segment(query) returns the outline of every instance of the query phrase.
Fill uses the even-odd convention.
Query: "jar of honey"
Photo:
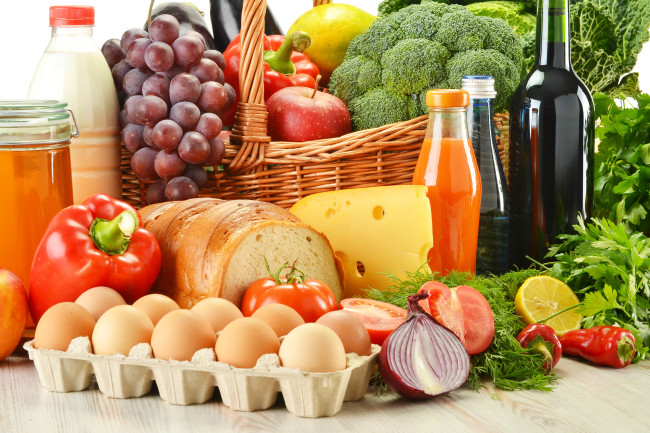
[[[71,136],[79,135],[74,116],[65,103],[51,100],[0,100],[0,268],[5,268],[17,275],[28,289],[30,271],[35,251],[52,217],[63,208],[73,204],[70,155]]]

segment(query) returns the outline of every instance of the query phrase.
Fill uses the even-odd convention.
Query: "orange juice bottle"
[[[429,265],[432,271],[445,275],[454,270],[474,273],[476,259],[481,197],[481,183],[479,170],[472,147],[467,128],[467,108],[469,104],[469,95],[465,90],[445,89],[437,89],[426,92],[426,104],[429,109],[429,119],[424,141],[417,161],[412,184],[427,186],[432,213],[433,245],[428,254]]]

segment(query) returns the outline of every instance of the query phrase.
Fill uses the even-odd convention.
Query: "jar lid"
[[[469,94],[466,90],[452,89],[434,89],[427,91],[425,99],[427,107],[439,107],[443,108],[458,107],[467,107],[469,104]]]
[[[481,99],[495,98],[497,93],[494,88],[495,81],[493,77],[488,75],[468,75],[463,77],[462,82],[462,89],[468,91],[471,98],[483,98]]]
[[[50,26],[71,26],[94,25],[95,12],[93,6],[51,6],[49,9],[49,20]]]
[[[67,108],[67,103],[53,100],[0,100],[0,146],[7,145],[58,143],[68,142],[72,136],[78,135],[78,130],[71,131],[71,111]]]

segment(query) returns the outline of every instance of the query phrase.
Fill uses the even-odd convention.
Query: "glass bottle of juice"
[[[78,204],[94,194],[105,193],[121,199],[121,158],[118,99],[111,73],[107,63],[93,39],[94,8],[90,6],[51,6],[49,12],[49,21],[52,28],[52,37],[42,56],[32,79],[28,93],[30,99],[53,99],[66,102],[75,114],[79,125],[80,136],[72,140],[70,148],[74,202]]]
[[[468,133],[467,122],[467,108],[469,104],[469,93],[463,90],[449,89],[437,89],[426,92],[426,104],[429,109],[429,118],[424,140],[416,165],[412,184],[427,186],[432,215],[433,247],[428,253],[429,265],[432,271],[447,275],[450,271],[475,272],[477,245],[481,200],[481,182],[479,170]]]

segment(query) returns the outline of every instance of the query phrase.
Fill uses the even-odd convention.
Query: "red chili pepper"
[[[82,205],[69,206],[58,213],[51,221],[36,251],[30,276],[29,306],[32,317],[36,323],[45,311],[54,304],[66,301],[74,302],[84,291],[97,286],[108,286],[119,292],[129,305],[148,292],[157,277],[161,264],[160,249],[155,237],[141,226],[141,220],[136,210],[126,203],[104,194],[89,197]]]
[[[562,355],[563,349],[559,339],[552,327],[539,323],[527,325],[517,336],[516,338],[523,348],[530,348],[540,353],[544,356],[545,360],[543,367],[548,374],[559,361]]]
[[[279,35],[264,36],[263,44],[264,54],[264,99],[266,100],[277,91],[285,87],[302,86],[314,88],[316,84],[316,79],[320,72],[317,66],[311,62],[308,56],[302,53],[311,43],[309,36],[303,32],[295,32],[286,37]],[[225,82],[233,86],[236,92],[236,99],[232,106],[221,116],[224,125],[230,126],[234,123],[234,119],[240,99],[239,84],[239,71],[241,52],[240,35],[237,35],[223,53],[226,64],[224,74]]]
[[[562,335],[560,340],[565,354],[577,356],[599,365],[605,365],[617,368],[625,367],[630,364],[635,354],[635,339],[632,333],[625,329],[614,326],[597,326],[592,328],[569,331]]]

